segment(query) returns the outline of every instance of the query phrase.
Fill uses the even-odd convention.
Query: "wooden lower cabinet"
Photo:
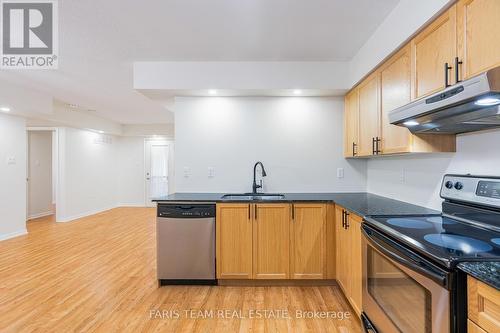
[[[361,240],[361,226],[362,218],[354,214],[347,212],[342,206],[336,206],[336,253],[337,263],[336,267],[337,275],[337,280],[346,297],[357,314],[360,315],[362,310],[362,263]]]
[[[217,279],[335,279],[335,273],[335,250],[334,245],[335,235],[335,230],[327,229],[327,218],[328,208],[332,212],[334,205],[319,203],[272,203],[266,204],[222,203],[217,205],[216,228],[216,235]],[[334,216],[329,215],[330,227],[334,226]],[[327,238],[334,241],[327,248]]]
[[[291,255],[290,257],[291,279],[324,279],[326,275],[326,204],[308,204],[292,204],[292,220],[290,234]]]
[[[468,306],[469,332],[485,332],[487,333],[500,332],[500,291],[468,275],[467,281],[468,295]]]
[[[216,226],[216,257],[217,279],[251,279],[253,275],[252,268],[253,265],[252,260],[252,229],[251,204],[217,204],[216,217],[217,215]]]
[[[253,279],[290,279],[290,265],[289,261],[290,255],[290,218],[291,212],[289,204],[254,204],[254,211],[253,244]]]

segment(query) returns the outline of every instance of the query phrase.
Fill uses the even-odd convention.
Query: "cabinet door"
[[[460,66],[461,71],[459,79],[464,79],[469,78],[489,69],[500,65],[500,1],[496,0],[460,0],[457,4],[457,23],[458,41],[457,45],[459,59],[464,63]]]
[[[356,155],[358,150],[359,124],[359,93],[357,88],[348,93],[345,98],[344,126],[344,157],[351,157]]]
[[[253,258],[254,262],[253,267],[254,279],[290,279],[289,269],[290,215],[290,204],[272,204],[255,204],[254,209],[253,236],[253,248],[254,254]]]
[[[375,73],[368,77],[359,87],[359,156],[366,156],[373,155],[374,147],[373,140],[379,137],[380,127],[380,101],[379,97],[380,93],[380,73]]]
[[[433,93],[445,87],[445,62],[452,66],[456,55],[456,7],[453,6],[439,17],[413,39],[411,43],[415,74],[414,79],[415,98],[419,98],[426,95]],[[449,84],[452,84],[453,72],[453,68],[448,70]]]
[[[344,228],[343,223],[343,213],[344,209],[340,206],[335,206],[336,216],[335,220],[336,224],[336,246],[337,244],[336,253],[336,263],[337,281],[343,290],[347,298],[349,298],[351,288],[349,275],[350,276],[351,267],[350,263],[351,259],[351,252],[349,251],[351,242],[348,231]]]
[[[252,278],[252,230],[251,205],[247,204],[217,204],[216,239],[217,277],[220,279],[248,279]]]
[[[409,152],[411,141],[410,142],[411,134],[407,128],[390,124],[389,117],[389,113],[393,110],[410,102],[411,100],[411,49],[409,44],[385,62],[381,70],[381,149],[384,154],[400,153]]]
[[[351,304],[359,316],[361,314],[362,306],[362,260],[361,237],[361,225],[362,219],[358,216],[351,214],[348,217],[348,228],[351,244],[350,242],[351,262],[350,279],[351,283],[350,296]]]
[[[326,274],[326,204],[292,204],[292,217],[290,238],[291,252],[291,279],[324,279]]]

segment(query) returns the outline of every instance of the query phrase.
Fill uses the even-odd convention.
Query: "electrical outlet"
[[[215,177],[215,168],[213,167],[208,167],[208,177],[211,178]]]
[[[14,156],[11,156],[7,157],[7,164],[10,165],[15,165],[16,163],[16,158]]]
[[[342,168],[337,168],[337,178],[342,179],[340,178],[344,178],[344,169]]]

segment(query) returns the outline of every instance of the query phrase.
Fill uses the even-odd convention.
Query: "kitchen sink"
[[[286,197],[282,194],[278,194],[258,193],[257,194],[251,193],[242,193],[240,194],[226,194],[222,196],[223,201],[224,200],[231,200],[252,201],[263,201],[282,200]]]

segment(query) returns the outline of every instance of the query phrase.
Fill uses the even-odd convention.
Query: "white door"
[[[146,173],[145,178],[146,184],[145,188],[146,198],[146,206],[153,206],[156,204],[150,200],[152,199],[168,195],[168,177],[169,169],[168,171],[169,146],[167,142],[161,141],[146,141],[145,158],[145,167]]]

